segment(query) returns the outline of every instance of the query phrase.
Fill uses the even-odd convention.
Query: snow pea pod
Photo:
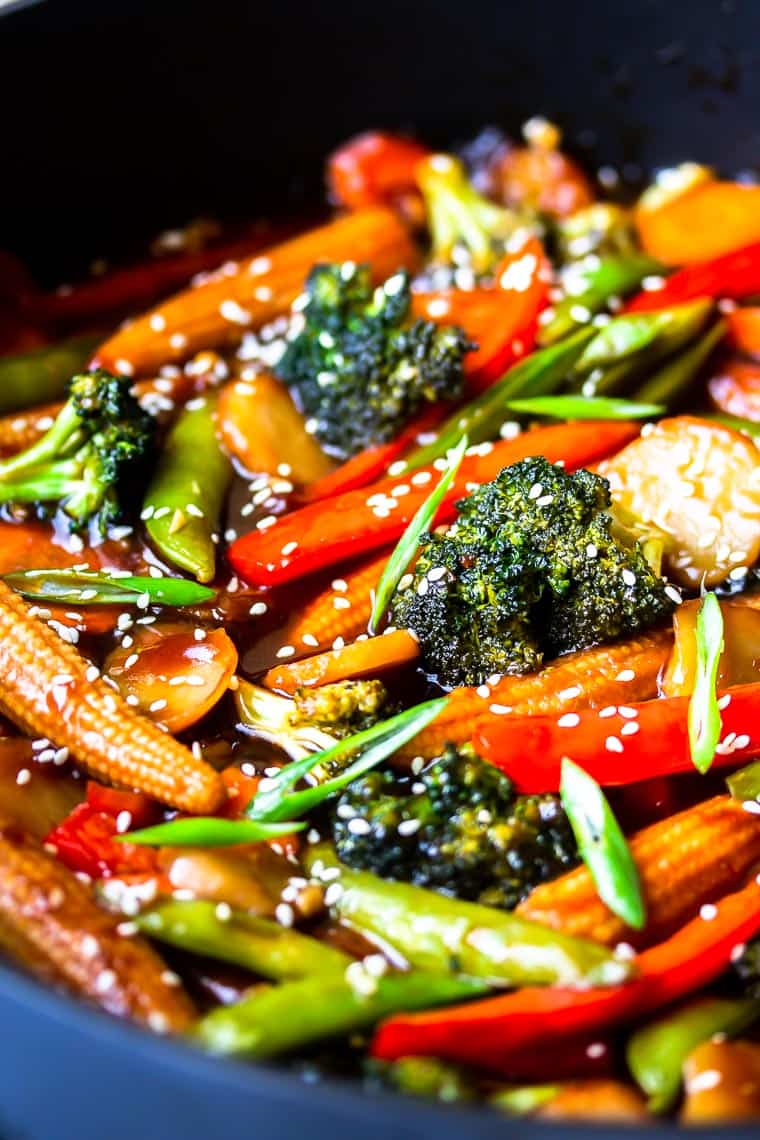
[[[213,580],[215,569],[215,544],[212,536],[218,531],[224,495],[231,475],[231,465],[221,450],[216,437],[214,421],[215,401],[211,398],[198,398],[186,406],[168,433],[156,470],[145,497],[142,515],[151,541],[159,553],[172,564],[191,573],[201,582]]]
[[[610,298],[626,295],[639,286],[643,278],[660,272],[661,266],[650,258],[635,253],[591,259],[570,266],[562,275],[567,295],[554,306],[552,319],[540,329],[538,336],[539,345],[550,345],[589,321],[590,317],[601,310]]]
[[[760,1001],[748,998],[736,999],[707,998],[695,1001],[637,1030],[630,1038],[626,1052],[627,1063],[634,1078],[649,1098],[649,1109],[655,1112],[666,1111],[676,1100],[681,1086],[683,1065],[689,1055],[698,1045],[719,1033],[732,1035],[740,1032],[760,1016]]]
[[[0,358],[0,415],[35,405],[51,402],[64,396],[66,383],[70,377],[83,370],[92,352],[101,339],[100,335],[87,334],[76,338],[21,354],[16,354]]]

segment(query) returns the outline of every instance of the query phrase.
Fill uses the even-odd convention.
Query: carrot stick
[[[311,687],[364,677],[373,677],[377,674],[406,665],[416,660],[419,654],[419,648],[415,639],[406,630],[393,630],[379,636],[352,643],[340,649],[332,650],[290,663],[277,665],[268,671],[263,680],[265,686],[292,695],[299,687]]]
[[[310,268],[320,261],[352,260],[371,263],[375,277],[380,280],[400,267],[415,265],[416,254],[407,230],[391,210],[380,208],[356,212],[273,247],[241,263],[232,275],[220,271],[203,284],[182,292],[120,330],[97,351],[92,363],[126,375],[140,375],[157,370],[162,363],[182,361],[198,350],[237,342],[244,328],[256,328],[286,311],[299,293]]]

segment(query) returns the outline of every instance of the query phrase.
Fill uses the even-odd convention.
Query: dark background
[[[285,211],[321,193],[321,160],[327,150],[352,132],[374,125],[413,128],[437,144],[461,139],[488,121],[513,129],[539,111],[562,122],[570,145],[593,163],[612,162],[633,180],[641,168],[689,157],[717,163],[732,172],[760,160],[760,16],[758,0],[520,0],[384,0],[368,4],[350,0],[53,0],[0,19],[0,243],[30,255],[39,271],[60,278],[97,255],[112,256],[161,226],[180,223],[200,212],[236,216]]]
[[[130,0],[51,0],[0,16],[0,244],[27,255],[42,280],[65,280],[97,255],[114,256],[153,232],[201,213],[244,217],[296,209],[320,196],[322,155],[347,134],[374,125],[415,128],[435,143],[457,141],[487,122],[514,130],[531,113],[557,117],[572,148],[593,164],[612,163],[634,184],[644,169],[689,158],[710,162],[733,174],[760,161],[760,0],[374,0]],[[621,1137],[618,1128],[551,1127],[382,1097],[369,1102],[358,1091],[334,1086],[307,1087],[272,1069],[219,1062],[115,1023],[0,967],[0,1131],[6,1140],[351,1140],[580,1140]],[[699,1133],[700,1140],[757,1139],[757,1126]],[[635,1135],[666,1138],[674,1130],[654,1127]]]

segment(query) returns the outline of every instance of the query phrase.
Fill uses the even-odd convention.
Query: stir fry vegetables
[[[108,1012],[215,1053],[348,1072],[372,1087],[544,1119],[760,1119],[760,428],[760,237],[757,190],[690,163],[657,179],[633,206],[604,196],[562,147],[559,129],[537,117],[514,143],[492,132],[460,152],[436,152],[420,141],[375,130],[345,142],[327,161],[328,194],[341,213],[306,232],[189,227],[184,250],[46,295],[11,256],[7,260],[18,328],[4,321],[0,385],[0,956]]]

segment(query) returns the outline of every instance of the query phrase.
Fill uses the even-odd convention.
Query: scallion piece
[[[722,724],[716,689],[719,664],[724,642],[724,625],[720,603],[714,593],[707,593],[703,599],[696,620],[696,676],[688,711],[688,728],[691,758],[698,771],[704,774],[710,769],[720,737]]]
[[[586,397],[568,394],[569,395],[541,396],[510,401],[505,405],[508,410],[521,414],[544,416],[565,420],[610,420],[643,419],[662,415],[666,409],[662,404],[641,403],[608,397]]]
[[[177,846],[219,847],[268,841],[302,830],[305,824],[298,822],[276,823],[248,820],[231,820],[214,817],[195,817],[175,820],[115,837],[120,841],[149,846]]]
[[[147,597],[151,604],[170,606],[198,605],[215,597],[215,590],[183,578],[140,576],[94,571],[76,571],[64,569],[35,569],[5,574],[3,581],[27,600],[39,603],[57,603],[69,606],[126,604],[135,605],[139,597]]]
[[[565,757],[562,763],[560,792],[562,803],[576,838],[580,853],[589,870],[601,900],[632,929],[642,929],[647,919],[638,871],[626,840],[602,790],[595,780],[583,769]]]
[[[376,632],[399,583],[416,552],[421,535],[430,529],[440,505],[451,485],[467,448],[468,442],[466,434],[449,455],[448,462],[439,482],[409,523],[386,564],[377,587],[369,627],[371,632]]]

